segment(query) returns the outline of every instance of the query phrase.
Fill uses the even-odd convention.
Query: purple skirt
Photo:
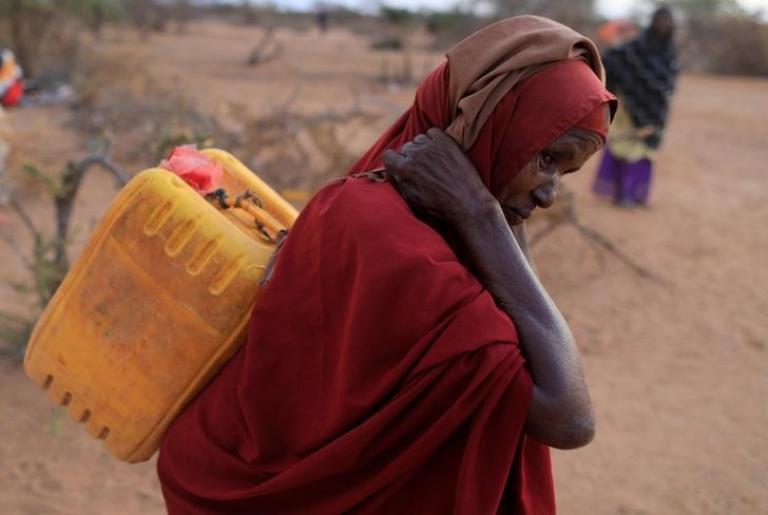
[[[600,196],[611,198],[618,204],[646,204],[648,199],[652,174],[652,164],[650,160],[645,158],[635,162],[629,162],[621,159],[612,154],[609,148],[606,148],[599,166],[593,187],[593,191]]]

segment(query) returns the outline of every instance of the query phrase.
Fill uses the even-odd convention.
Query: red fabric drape
[[[607,126],[601,114],[607,102],[615,109],[616,98],[604,88],[600,80],[586,63],[580,60],[572,60],[548,66],[523,81],[503,97],[482,129],[471,148],[465,149],[484,183],[495,195],[499,194],[516,173],[539,152],[569,128],[582,125],[604,137],[607,133]],[[418,90],[413,104],[351,168],[350,173],[373,170],[382,166],[381,155],[385,149],[397,149],[417,135],[433,127],[444,129],[450,124],[447,93],[449,81],[447,61],[433,71],[423,82]]]
[[[530,481],[525,471],[531,463],[521,457],[523,427],[530,398],[531,381],[523,366],[514,326],[436,232],[416,219],[391,186],[355,178],[326,188],[307,206],[284,245],[272,279],[255,309],[247,344],[205,391],[181,414],[164,437],[158,468],[169,513],[335,514],[350,511],[361,513],[496,513],[513,469],[517,471],[513,489],[523,492],[507,501],[552,504],[547,455],[529,458],[543,470],[544,481]],[[520,513],[551,513],[545,508]]]
[[[554,497],[548,448],[525,435],[524,428],[533,385],[522,358],[514,325],[436,231],[416,218],[391,185],[351,177],[323,188],[303,211],[283,246],[272,277],[254,311],[246,345],[167,431],[161,447],[158,470],[169,513],[233,513],[276,514],[400,513],[481,515],[497,513],[554,514]],[[494,189],[500,172],[509,178],[525,161],[514,152],[530,157],[605,101],[602,86],[577,71],[569,75],[580,94],[548,94],[553,106],[541,106],[539,116],[523,105],[533,80],[523,83],[504,98],[468,153],[488,186]],[[445,127],[445,67],[440,67],[421,85],[414,106],[392,126],[351,171],[376,169],[382,149],[395,148],[431,126]],[[531,77],[582,68],[570,63],[551,67]],[[496,162],[503,154],[513,164]]]

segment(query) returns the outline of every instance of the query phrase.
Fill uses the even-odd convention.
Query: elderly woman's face
[[[592,132],[578,128],[572,128],[554,141],[537,155],[515,176],[502,193],[500,202],[508,223],[513,226],[522,223],[537,207],[548,208],[554,203],[560,178],[566,174],[578,171],[589,158],[603,146],[602,138]]]

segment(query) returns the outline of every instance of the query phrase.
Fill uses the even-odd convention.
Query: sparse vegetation
[[[567,317],[584,355],[600,418],[600,442],[572,459],[555,455],[563,480],[558,495],[564,509],[573,513],[754,513],[766,511],[764,414],[764,360],[767,352],[765,274],[766,175],[760,167],[768,116],[764,81],[683,74],[664,149],[659,154],[654,200],[649,210],[621,211],[593,200],[588,190],[594,163],[562,181],[571,187],[581,215],[574,220],[610,238],[629,258],[668,281],[663,285],[643,279],[602,249],[595,254],[574,221],[567,196],[531,219],[530,234],[554,228],[533,250],[542,279]],[[0,351],[19,360],[36,315],[62,273],[55,265],[57,237],[56,200],[85,157],[106,151],[88,147],[87,141],[107,135],[114,143],[110,158],[132,173],[155,164],[168,147],[190,141],[229,149],[291,200],[301,204],[315,188],[340,175],[411,102],[415,85],[401,83],[405,52],[370,50],[370,42],[398,29],[374,16],[330,9],[329,32],[319,33],[311,13],[277,13],[275,34],[285,47],[277,62],[251,67],[245,64],[265,25],[245,25],[237,3],[200,5],[194,1],[186,33],[178,33],[172,17],[161,35],[148,26],[145,41],[125,9],[121,24],[104,23],[100,42],[85,22],[70,14],[60,20],[68,27],[79,26],[77,42],[62,59],[54,30],[44,40],[38,65],[24,66],[36,76],[73,76],[76,105],[37,104],[4,112],[11,126],[8,173],[13,201],[26,211],[37,233],[0,199],[0,289]],[[128,467],[108,460],[58,408],[54,412],[38,390],[10,360],[1,359],[3,480],[0,484],[2,513],[103,513],[148,514],[165,512],[151,463]],[[706,31],[696,43],[683,16],[680,31],[685,67],[739,74],[765,61],[751,41],[764,25],[730,12],[716,14],[724,27],[710,36],[715,44],[704,47]],[[445,48],[489,18],[453,13],[427,18],[431,32],[426,34],[420,17],[400,36],[411,51],[415,80],[440,60]],[[72,260],[116,190],[112,175],[85,171],[70,218],[66,251]],[[627,476],[633,481],[615,481],[608,495],[599,488],[606,478]],[[0,40],[9,45],[8,17],[0,17]],[[723,371],[735,377],[724,381],[711,380]]]
[[[683,67],[691,70],[728,75],[768,76],[768,26],[757,13],[749,12],[734,0],[673,0],[670,4],[674,7],[680,19],[681,31],[681,60]]]
[[[45,78],[53,76],[54,78],[67,77],[78,50],[80,29],[86,28],[98,34],[106,21],[118,19],[122,14],[121,3],[117,0],[65,0],[59,1],[37,0],[4,0],[0,5],[0,43],[11,47],[28,75]]]
[[[30,164],[24,165],[24,170],[30,177],[41,185],[45,194],[52,201],[54,214],[53,233],[46,231],[33,214],[28,211],[23,200],[13,197],[9,198],[9,205],[27,232],[31,243],[31,248],[23,249],[13,235],[0,231],[0,237],[22,263],[28,275],[28,280],[13,280],[10,285],[16,292],[33,299],[27,316],[0,310],[0,336],[8,346],[2,352],[17,357],[21,356],[37,316],[47,304],[61,283],[70,266],[68,249],[72,229],[71,221],[77,195],[84,176],[92,167],[97,166],[111,173],[115,177],[118,188],[128,181],[128,174],[108,159],[108,145],[100,151],[76,162],[69,162],[58,175],[49,174]]]

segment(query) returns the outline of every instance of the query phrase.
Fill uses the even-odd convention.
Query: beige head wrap
[[[490,25],[470,35],[447,52],[449,67],[449,105],[453,111],[453,121],[445,131],[465,149],[471,147],[496,105],[516,84],[543,67],[556,62],[574,59],[584,59],[604,84],[604,71],[597,48],[591,40],[564,25],[546,18],[526,15],[508,18]]]

